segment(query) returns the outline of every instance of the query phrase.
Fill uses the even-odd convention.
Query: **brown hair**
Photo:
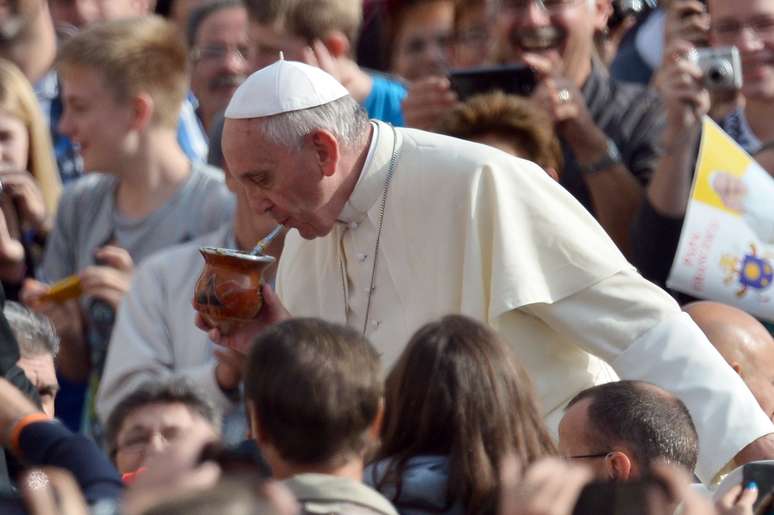
[[[395,485],[395,501],[400,497],[402,472],[409,459],[418,455],[443,455],[449,458],[448,505],[454,500],[461,502],[469,515],[493,510],[495,504],[500,463],[505,455],[514,454],[526,465],[545,455],[556,454],[555,447],[543,423],[528,375],[501,340],[491,330],[480,323],[461,315],[450,315],[426,325],[416,332],[386,380],[384,422],[381,435],[382,443],[376,459],[390,461],[378,489],[388,482]]]
[[[98,72],[118,103],[126,102],[133,96],[142,92],[149,94],[154,102],[153,120],[160,125],[173,128],[177,125],[181,106],[188,89],[188,58],[185,43],[176,27],[159,16],[153,15],[94,24],[83,30],[66,42],[60,50],[57,60],[58,67],[63,70],[87,67]]]
[[[472,140],[487,134],[493,134],[511,142],[517,148],[525,152],[525,158],[535,162],[544,168],[552,168],[560,172],[563,162],[561,147],[555,134],[553,125],[547,115],[529,99],[505,94],[501,92],[495,92],[472,97],[446,114],[439,123],[437,130],[442,133],[463,139]]]
[[[383,389],[378,355],[365,337],[350,328],[312,318],[299,318],[286,321],[269,328],[257,338],[249,354],[244,384],[246,397],[253,407],[267,438],[284,460],[298,465],[323,464],[337,465],[344,457],[364,452],[366,446],[368,430],[378,415]]]
[[[309,42],[319,39],[324,39],[331,31],[340,31],[348,38],[351,50],[356,47],[362,18],[362,1],[358,0],[245,0],[250,20],[263,25],[268,25],[304,39]]]

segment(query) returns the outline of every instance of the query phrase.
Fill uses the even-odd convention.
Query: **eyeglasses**
[[[581,0],[502,0],[502,8],[505,10],[509,10],[521,13],[525,12],[531,6],[533,2],[546,13],[555,14],[560,12],[567,8],[576,4]]]
[[[492,39],[491,31],[486,27],[475,27],[458,32],[454,40],[456,44],[464,46],[480,48],[489,46]]]
[[[582,455],[569,456],[566,458],[570,460],[581,459],[591,459],[602,458],[606,457],[614,451],[606,451],[608,452]]]
[[[144,451],[152,441],[155,436],[160,437],[163,443],[166,445],[174,442],[182,436],[182,432],[180,427],[172,426],[171,426],[152,431],[139,431],[131,434],[116,446],[117,451],[129,453],[136,453]]]
[[[426,37],[412,37],[406,42],[402,49],[405,54],[412,55],[418,55],[424,53],[430,48],[444,52],[449,49],[452,39],[449,34],[437,34],[435,35],[429,35]]]
[[[222,45],[214,44],[200,47],[194,47],[191,53],[191,56],[194,61],[219,61],[227,58],[234,54],[242,61],[246,61],[246,57],[249,49],[243,45],[239,45],[235,46],[231,45]]]
[[[750,19],[745,23],[735,20],[721,20],[720,22],[712,24],[711,29],[717,37],[727,41],[735,41],[746,28],[753,32],[758,39],[774,36],[774,17],[770,16],[761,16]]]

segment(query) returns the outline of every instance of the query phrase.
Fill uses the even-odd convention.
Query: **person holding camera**
[[[672,39],[667,48],[662,66],[656,76],[655,83],[664,103],[667,114],[667,128],[664,134],[664,155],[647,188],[645,201],[641,207],[634,224],[634,244],[632,260],[645,277],[661,285],[665,284],[676,251],[689,198],[697,148],[701,134],[702,118],[708,114],[716,117],[721,127],[749,153],[755,154],[774,138],[774,4],[763,0],[743,0],[733,3],[716,0],[710,0],[708,6],[712,18],[708,36],[713,51],[699,50],[675,33],[667,34]],[[732,104],[730,109],[720,109],[718,100],[738,93],[744,97],[743,105]],[[742,69],[734,62],[732,46],[737,47]],[[732,71],[721,77],[712,72],[718,69],[727,69]]]
[[[604,66],[594,55],[595,35],[605,29],[612,10],[610,0],[505,0],[501,7],[496,31],[500,50],[499,63],[528,65],[537,74],[537,84],[531,96],[550,116],[562,145],[565,161],[561,184],[593,214],[621,249],[628,252],[630,227],[643,194],[643,189],[654,169],[658,158],[658,143],[663,124],[662,111],[657,97],[641,86],[620,83],[609,77]],[[435,78],[411,85],[403,106],[406,125],[433,129],[439,118],[458,101],[445,78]]]

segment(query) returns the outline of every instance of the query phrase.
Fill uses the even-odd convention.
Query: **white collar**
[[[384,129],[389,128],[385,123],[372,120],[373,133],[365,161],[354,189],[339,215],[337,221],[345,223],[358,223],[364,219],[368,212],[379,199],[384,189],[386,176],[388,172],[393,150],[393,131]]]

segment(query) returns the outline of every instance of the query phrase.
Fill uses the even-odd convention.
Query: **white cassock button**
[[[364,262],[368,259],[368,255],[364,253],[358,253],[356,257],[360,262]]]
[[[375,287],[371,288],[364,288],[363,291],[364,293],[369,294],[375,290]]]
[[[381,321],[377,320],[373,320],[371,323],[373,329],[377,329],[380,325],[381,323]]]
[[[349,224],[349,228],[352,230],[358,229],[357,228],[359,224],[356,222],[350,222]]]

